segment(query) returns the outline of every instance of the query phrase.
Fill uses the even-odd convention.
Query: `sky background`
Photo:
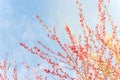
[[[54,46],[56,46],[46,37],[45,36],[46,32],[44,28],[39,23],[35,17],[36,14],[38,14],[41,18],[52,30],[53,26],[56,26],[58,35],[63,42],[67,42],[68,41],[66,36],[65,33],[64,27],[68,24],[70,26],[73,33],[76,34],[80,33],[80,29],[79,18],[78,14],[77,7],[74,0],[0,0],[0,60],[4,59],[5,57],[5,55],[6,51],[9,55],[8,58],[10,61],[15,60],[17,60],[17,62],[25,61],[27,64],[32,65],[36,64],[38,63],[40,59],[36,56],[29,53],[21,47],[19,46],[19,42],[23,42],[30,46],[38,45],[36,43],[37,40],[40,40],[45,44],[55,50],[59,50],[59,48],[55,48]],[[87,22],[91,28],[94,27],[98,19],[97,14],[97,0],[79,0],[82,4],[83,12]],[[109,12],[111,15],[116,24],[119,26],[120,22],[120,1],[118,0],[111,0],[110,4],[106,4],[108,5]],[[21,73],[22,69],[21,66],[18,66]],[[108,29],[109,31],[109,27],[108,25]],[[34,60],[34,64],[32,64],[33,62]]]

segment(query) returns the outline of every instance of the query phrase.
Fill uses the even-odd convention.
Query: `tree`
[[[117,37],[117,26],[115,26],[113,21],[111,18],[109,13],[108,12],[107,7],[104,2],[104,0],[98,0],[98,5],[99,23],[95,26],[95,30],[90,29],[90,28],[87,24],[84,18],[84,14],[82,13],[81,4],[76,0],[76,3],[78,7],[79,16],[80,18],[81,28],[83,28],[83,31],[84,35],[80,35],[79,38],[79,40],[76,40],[74,33],[73,35],[72,33],[69,26],[67,25],[66,24],[65,30],[68,35],[69,40],[70,38],[71,44],[63,43],[60,41],[59,36],[56,35],[56,31],[57,32],[55,28],[54,29],[52,32],[47,25],[42,21],[38,15],[35,16],[42,25],[48,32],[47,36],[52,40],[55,41],[62,50],[64,52],[55,52],[49,48],[40,41],[38,41],[36,42],[49,52],[49,53],[42,51],[36,46],[33,47],[35,48],[29,48],[26,44],[22,43],[19,44],[26,49],[31,53],[37,55],[42,59],[46,61],[51,65],[51,69],[42,69],[45,73],[53,75],[53,79],[56,75],[60,80],[68,80],[66,79],[73,80],[91,80],[95,79],[99,80],[103,80],[107,79],[114,80],[120,79],[119,72],[119,52],[120,54],[119,40]],[[112,32],[109,34],[107,34],[105,30],[106,28],[106,20],[108,19],[110,23],[112,28]],[[74,73],[76,76],[69,75],[70,72],[74,72]],[[105,57],[106,53],[107,53],[109,57],[107,58]],[[64,65],[66,66],[61,66],[60,63],[66,64]],[[69,72],[64,71],[68,68]],[[114,66],[112,63],[116,63],[115,64]],[[84,41],[82,44],[81,41]],[[115,59],[115,62],[114,61],[113,59]]]
[[[40,74],[36,71],[30,66],[22,62],[22,65],[28,70],[32,70],[35,76],[34,78],[29,77],[25,77],[30,80],[34,79],[35,80],[49,80],[49,76],[50,77],[54,80],[108,80],[106,79],[113,80],[119,80],[120,78],[120,53],[120,42],[117,33],[118,26],[115,25],[109,13],[108,12],[107,6],[105,5],[104,0],[98,0],[98,7],[99,21],[96,25],[94,30],[90,29],[90,27],[86,22],[84,15],[81,8],[81,4],[76,0],[76,2],[78,9],[80,21],[81,26],[79,27],[83,29],[84,36],[80,34],[79,38],[76,38],[75,34],[73,34],[71,29],[70,29],[69,25],[64,25],[66,26],[65,29],[66,34],[68,34],[68,39],[70,40],[71,44],[65,43],[62,42],[57,34],[56,35],[57,31],[55,27],[54,28],[53,30],[49,29],[49,28],[42,20],[39,16],[40,15],[36,15],[37,20],[39,21],[41,25],[45,28],[48,33],[46,33],[46,37],[47,36],[53,41],[57,44],[62,51],[55,51],[50,48],[42,43],[43,42],[38,40],[37,43],[44,49],[39,48],[38,46],[34,46],[33,48],[28,47],[26,43],[20,42],[20,46],[21,46],[34,55],[35,55],[39,56],[42,60],[47,62],[50,66],[49,65],[50,69],[44,68],[40,68],[40,71],[44,72],[44,73],[49,75],[50,76]],[[111,26],[112,30],[113,31],[108,34],[106,31],[106,23],[107,19]],[[39,68],[41,64],[38,64],[37,67]],[[106,58],[106,54],[108,55]],[[110,2],[109,0],[108,3]]]
[[[8,80],[12,78],[13,80],[17,80],[18,79],[17,74],[17,68],[16,61],[14,61],[14,67],[11,68],[12,65],[11,64],[8,60],[7,55],[8,57],[8,53],[6,53],[6,58],[5,59],[0,61],[0,80]],[[8,75],[8,72],[12,74],[13,75]],[[12,77],[9,77],[10,76]]]

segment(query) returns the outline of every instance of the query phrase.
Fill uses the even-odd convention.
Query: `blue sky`
[[[55,25],[58,31],[58,34],[63,42],[66,41],[67,41],[66,36],[64,33],[64,28],[66,24],[69,24],[70,25],[73,32],[73,33],[77,34],[80,33],[79,24],[80,26],[79,21],[77,8],[75,4],[74,0],[0,0],[0,58],[3,59],[4,57],[4,55],[7,51],[9,54],[9,60],[13,60],[15,59],[19,62],[23,60],[27,63],[31,65],[33,60],[36,59],[36,63],[39,62],[39,58],[35,56],[28,53],[27,51],[20,47],[18,42],[21,41],[26,43],[31,46],[36,45],[36,41],[39,40],[43,41],[43,43],[49,46],[55,50],[54,45],[51,45],[52,43],[48,41],[46,36],[45,38],[45,30],[38,22],[35,17],[36,14],[38,14],[45,23],[52,29],[52,25],[53,27]],[[79,0],[82,4],[83,12],[85,15],[87,23],[92,27],[93,26],[94,26],[97,21],[97,10],[96,6],[97,0]],[[115,20],[115,22],[118,26],[120,23],[120,9],[119,11],[120,5],[120,1],[118,0],[111,0],[110,4],[108,5],[109,11],[112,16],[113,20]]]

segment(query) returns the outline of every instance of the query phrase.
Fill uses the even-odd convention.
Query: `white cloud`
[[[9,0],[0,0],[0,16],[4,17],[3,18],[9,15],[13,12],[13,8],[10,3]]]

